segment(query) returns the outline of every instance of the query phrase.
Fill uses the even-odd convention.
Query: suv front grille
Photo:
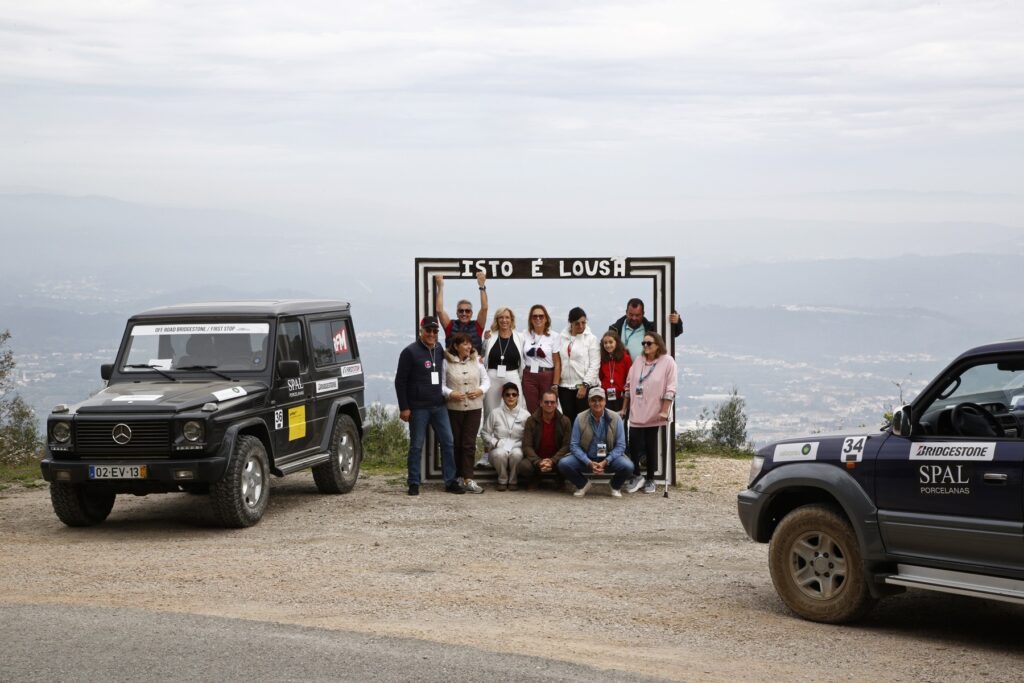
[[[75,429],[75,444],[77,453],[88,455],[92,454],[108,457],[143,457],[166,456],[170,454],[170,423],[166,421],[154,422],[120,421],[100,421],[98,422],[77,422]],[[115,426],[124,424],[131,429],[131,437],[127,443],[119,444],[114,439],[113,433]]]

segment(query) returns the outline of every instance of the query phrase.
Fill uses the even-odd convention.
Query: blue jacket
[[[433,407],[446,404],[441,388],[444,382],[444,349],[437,343],[431,351],[419,338],[403,350],[400,355],[395,380],[395,388],[400,410]],[[438,373],[439,384],[433,384],[431,380],[433,371]]]
[[[589,444],[585,451],[581,438],[583,420],[591,421],[587,423],[588,428],[593,419],[590,409],[578,414],[573,423],[572,434],[570,440],[570,455],[589,467],[590,462],[597,459],[597,451],[598,443],[604,440],[610,425],[614,424],[615,436],[614,443],[607,443],[608,452],[604,462],[611,464],[624,455],[625,451],[625,432],[626,426],[618,414],[613,411],[605,410]]]

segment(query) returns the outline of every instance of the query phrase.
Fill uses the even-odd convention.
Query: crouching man
[[[530,490],[538,488],[540,478],[545,475],[559,474],[559,484],[563,481],[558,470],[558,464],[568,452],[572,427],[570,420],[558,411],[558,397],[555,391],[547,391],[542,394],[540,406],[527,420],[523,432],[522,451],[525,458],[517,465],[519,479],[525,482]]]
[[[612,497],[621,497],[621,488],[626,479],[632,475],[633,462],[625,455],[625,427],[618,414],[605,408],[606,401],[604,388],[594,387],[589,390],[588,397],[589,410],[581,413],[576,417],[571,433],[569,455],[560,460],[557,467],[560,473],[577,488],[573,495],[577,497],[584,497],[592,484],[584,474],[611,475],[611,493]]]

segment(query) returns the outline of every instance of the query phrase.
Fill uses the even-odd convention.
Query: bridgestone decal
[[[909,460],[946,460],[969,461],[993,461],[997,443],[991,442],[985,443],[969,442],[929,442],[911,444]]]

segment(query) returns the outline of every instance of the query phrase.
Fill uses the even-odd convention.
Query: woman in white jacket
[[[485,445],[489,450],[490,464],[496,469],[498,481],[497,491],[517,490],[517,466],[523,458],[522,437],[525,424],[530,415],[522,406],[519,400],[520,388],[515,382],[506,382],[501,388],[502,406],[492,411],[486,420],[482,433]]]
[[[510,381],[521,387],[523,370],[525,363],[523,334],[515,329],[515,316],[511,308],[501,307],[496,310],[488,338],[486,339],[482,361],[487,369],[490,381],[490,388],[484,397],[483,419],[486,424],[489,414],[502,404],[502,385]]]
[[[562,412],[572,422],[580,412],[588,410],[587,393],[591,387],[600,386],[600,346],[599,341],[587,324],[587,315],[581,307],[575,307],[570,310],[568,317],[569,326],[561,333],[559,351],[561,358],[561,372],[558,393]]]

